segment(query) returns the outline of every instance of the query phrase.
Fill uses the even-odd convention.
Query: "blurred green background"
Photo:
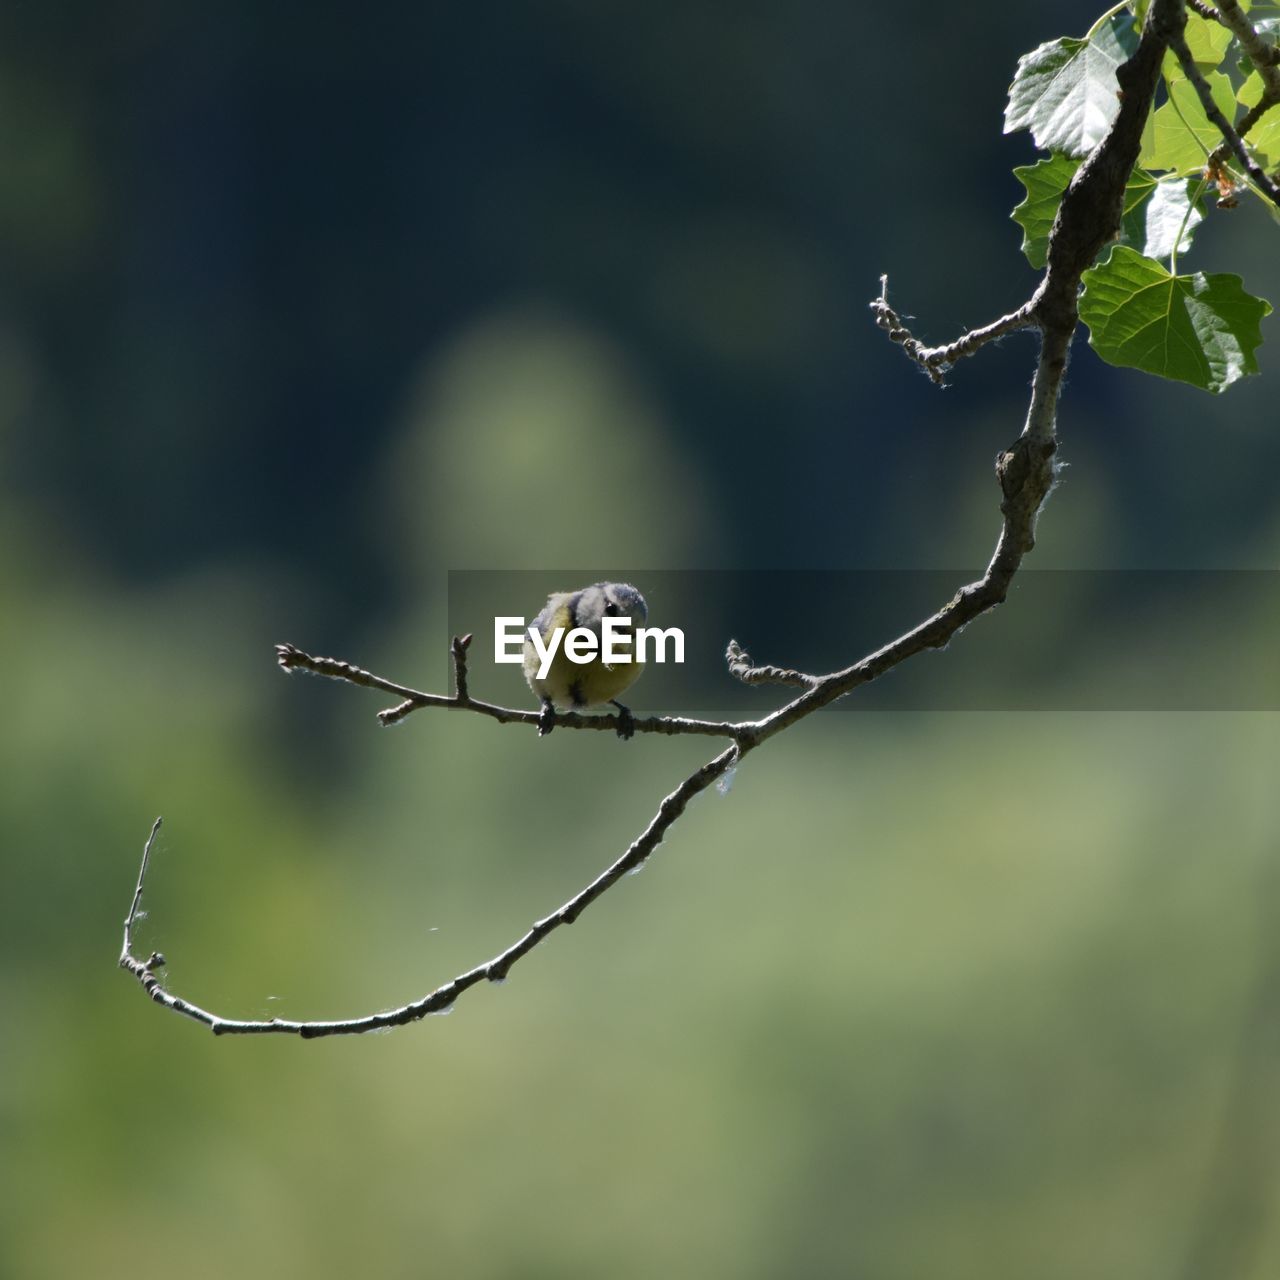
[[[1280,981],[1276,714],[888,713],[822,715],[748,759],[728,794],[700,798],[646,869],[453,1015],[376,1038],[221,1040],[151,1006],[114,965],[147,826],[163,812],[140,946],[165,950],[175,989],[230,1016],[340,1017],[406,1001],[502,948],[615,857],[708,744],[531,733],[423,713],[384,733],[371,694],[275,671],[270,645],[283,639],[433,688],[443,680],[445,571],[612,563],[660,568],[964,568],[984,561],[997,527],[991,457],[1018,432],[1033,346],[1017,337],[964,366],[940,394],[881,339],[865,311],[881,271],[922,332],[940,342],[1019,303],[1034,283],[1008,216],[1031,144],[999,135],[1004,92],[1018,54],[1097,17],[1080,3],[995,7],[726,4],[214,5],[69,2],[0,9],[0,752],[0,1273],[6,1277],[655,1276],[1261,1280],[1280,1269],[1275,1097]],[[1280,545],[1275,319],[1255,378],[1219,400],[1102,366],[1080,341],[1063,404],[1065,479],[1041,523],[1038,568],[1273,568]],[[1274,662],[1276,617],[1205,617],[1195,603],[1125,640],[1120,664],[1186,657],[1217,630],[1247,664]],[[1280,298],[1276,227],[1249,207],[1209,219],[1188,267],[1238,270],[1255,292]],[[1040,631],[1064,655],[1108,639],[1065,605]],[[1002,626],[997,614],[956,641],[977,649]]]

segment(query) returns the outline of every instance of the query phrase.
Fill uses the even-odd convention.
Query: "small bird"
[[[554,729],[556,708],[576,710],[610,703],[618,709],[617,732],[625,740],[634,734],[634,719],[631,710],[616,699],[641,675],[644,663],[635,659],[633,629],[647,621],[647,605],[641,593],[629,584],[600,582],[576,591],[554,593],[530,626],[536,628],[548,650],[557,627],[563,630],[545,673],[539,676],[542,659],[530,635],[524,642],[523,668],[527,682],[542,704],[538,736],[544,736]],[[575,663],[566,652],[565,639],[571,631],[582,628],[594,633],[600,643],[589,661]],[[630,619],[631,628],[614,632],[613,651],[627,654],[631,660],[609,664],[604,661],[603,622],[605,618]]]

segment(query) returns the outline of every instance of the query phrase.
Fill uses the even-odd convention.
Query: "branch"
[[[137,960],[131,953],[131,933],[144,887],[152,845],[162,822],[157,818],[145,848],[134,902],[125,924],[125,942],[119,964],[134,975],[153,1000],[167,1009],[207,1026],[215,1035],[292,1034],[308,1039],[337,1035],[358,1034],[405,1025],[429,1015],[449,1011],[460,994],[482,981],[504,982],[512,966],[563,925],[572,924],[586,907],[624,875],[641,867],[661,842],[670,826],[680,817],[691,800],[736,765],[739,755],[737,747],[730,747],[687,778],[663,800],[646,829],[610,867],[550,915],[536,921],[521,938],[487,962],[461,974],[420,999],[391,1010],[350,1019],[326,1021],[242,1020],[222,1017],[168,991],[152,971],[165,965],[164,957],[155,952],[147,962]]]
[[[148,871],[151,851],[163,821],[158,816],[154,822],[144,848],[137,884],[129,911],[124,922],[123,943],[119,962],[121,967],[132,973],[149,989],[157,983],[153,972],[166,964],[165,956],[158,952],[152,952],[146,961],[140,961],[132,955],[133,927],[141,917],[140,911],[146,875]]]
[[[158,955],[143,963],[132,955],[132,938],[159,819],[145,847],[120,962],[159,1004],[210,1027],[217,1034],[292,1033],[306,1038],[356,1033],[402,1025],[450,1008],[462,993],[483,980],[501,981],[516,962],[562,925],[570,924],[625,873],[642,865],[695,796],[726,775],[751,751],[787,728],[925,650],[944,648],[964,626],[1003,602],[1024,556],[1033,549],[1036,518],[1053,484],[1057,403],[1077,322],[1076,300],[1082,273],[1119,229],[1124,187],[1135,162],[1164,52],[1186,19],[1181,0],[1152,0],[1137,51],[1116,73],[1123,91],[1121,108],[1111,130],[1078,171],[1062,201],[1050,235],[1046,275],[1032,297],[1015,312],[943,348],[925,349],[904,328],[885,298],[884,277],[880,297],[872,305],[878,323],[939,383],[945,365],[1013,329],[1034,327],[1041,335],[1040,351],[1022,433],[996,460],[1003,521],[991,560],[981,579],[961,587],[944,606],[911,630],[848,667],[818,677],[780,667],[755,667],[742,647],[732,641],[726,654],[732,676],[747,683],[799,685],[803,692],[761,720],[719,723],[661,716],[635,721],[638,732],[729,737],[732,744],[689,776],[661,802],[653,819],[623,854],[586,887],[492,959],[460,975],[416,1001],[387,1012],[342,1021],[241,1021],[210,1013],[164,989],[153,971],[165,962]],[[379,716],[390,724],[423,707],[473,711],[503,723],[538,724],[538,713],[484,703],[469,696],[466,674],[467,636],[452,642],[454,693],[449,696],[420,692],[336,659],[311,657],[290,644],[277,647],[279,664],[287,671],[304,670],[395,695],[402,701]],[[610,720],[575,714],[557,717],[557,727],[613,730]]]
[[[794,670],[771,666],[754,666],[749,654],[734,640],[730,639],[725,656],[730,675],[744,684],[751,685],[773,684],[794,686],[811,687],[817,683],[818,677]]]
[[[960,359],[974,354],[988,343],[1015,331],[1035,327],[1031,302],[985,326],[971,330],[949,344],[937,347],[926,347],[912,335],[900,316],[889,304],[887,298],[887,275],[881,275],[881,295],[869,304],[874,313],[876,325],[886,332],[890,340],[901,345],[905,353],[938,385],[944,385],[945,373]]]
[[[451,648],[455,674],[455,692],[452,696],[427,693],[391,681],[339,659],[313,656],[290,644],[276,645],[277,661],[286,672],[300,670],[393,694],[402,699],[397,705],[379,712],[378,719],[385,727],[397,723],[416,710],[427,708],[470,711],[490,718],[502,724],[515,723],[539,726],[539,713],[520,708],[509,708],[472,698],[467,691],[465,653],[471,639],[454,637]],[[676,716],[653,716],[634,720],[634,731],[669,736],[688,735],[739,738],[744,726],[730,721],[712,721]],[[557,729],[617,732],[613,717],[557,711],[555,723]]]
[[[1267,87],[1273,93],[1280,94],[1280,47],[1269,42],[1258,33],[1236,0],[1215,0],[1219,13],[1215,15],[1222,24],[1230,29],[1237,38]]]
[[[1193,86],[1209,121],[1218,129],[1224,140],[1222,147],[1215,150],[1209,158],[1210,168],[1224,147],[1233,153],[1254,183],[1273,202],[1280,208],[1280,188],[1254,160],[1241,136],[1280,98],[1280,73],[1271,63],[1257,64],[1265,79],[1264,96],[1253,110],[1246,114],[1239,132],[1225,117],[1214,100],[1210,87],[1196,65],[1182,28],[1170,38],[1169,44],[1188,80]],[[1274,50],[1259,38],[1232,0],[1220,0],[1219,6],[1227,26],[1237,29],[1227,11],[1233,9],[1242,29],[1248,32],[1269,57]],[[1244,37],[1237,31],[1243,45]]]
[[[1219,7],[1222,12],[1212,11],[1217,21],[1232,31],[1260,76],[1263,86],[1262,96],[1235,125],[1235,130],[1241,139],[1245,138],[1264,115],[1274,106],[1280,103],[1280,47],[1270,43],[1260,36],[1235,0],[1221,0]],[[1224,142],[1211,154],[1208,168],[1220,166],[1228,151],[1233,150],[1230,140],[1224,138]]]

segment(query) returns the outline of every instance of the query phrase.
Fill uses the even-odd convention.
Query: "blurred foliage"
[[[641,1276],[1268,1277],[1280,1263],[1274,1162],[1276,715],[827,714],[750,758],[727,795],[702,797],[651,862],[494,988],[472,992],[450,1017],[385,1036],[338,1042],[215,1039],[149,1005],[113,967],[147,824],[164,812],[141,946],[162,948],[185,995],[233,1015],[335,1016],[408,1000],[505,945],[617,855],[706,744],[533,735],[428,714],[381,733],[368,694],[274,671],[269,645],[285,639],[423,684],[443,680],[445,569],[622,560],[666,567],[821,565],[960,568],[986,555],[996,524],[989,458],[1018,431],[1029,347],[1015,340],[962,370],[942,397],[883,344],[862,312],[880,270],[939,338],[1015,304],[1030,282],[1008,214],[1025,149],[999,137],[999,107],[1018,53],[1095,15],[1066,3],[983,15],[990,32],[955,75],[954,51],[973,15],[928,3],[914,16],[905,91],[900,16],[845,5],[590,5],[573,0],[493,7],[171,6],[136,0],[119,7],[13,5],[0,19],[0,663],[7,679],[0,747],[0,1274],[19,1276]],[[1271,567],[1277,550],[1274,352],[1261,348],[1262,377],[1214,402],[1077,358],[1064,407],[1066,480],[1041,523],[1038,565]],[[1064,607],[1042,643],[1107,654],[1106,636]],[[1253,223],[1209,221],[1200,252],[1257,253]],[[1164,615],[1125,643],[1128,656],[1199,644]],[[1236,630],[1242,662],[1274,661],[1274,618]],[[980,647],[999,615],[956,642]]]

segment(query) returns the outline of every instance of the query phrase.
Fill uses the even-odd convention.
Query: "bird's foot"
[[[616,726],[617,733],[620,739],[627,740],[633,736],[635,731],[635,717],[629,708],[616,700],[611,700],[618,711]]]
[[[556,714],[554,704],[548,700],[543,702],[538,722],[538,736],[543,737],[549,735],[555,727],[555,720]]]

